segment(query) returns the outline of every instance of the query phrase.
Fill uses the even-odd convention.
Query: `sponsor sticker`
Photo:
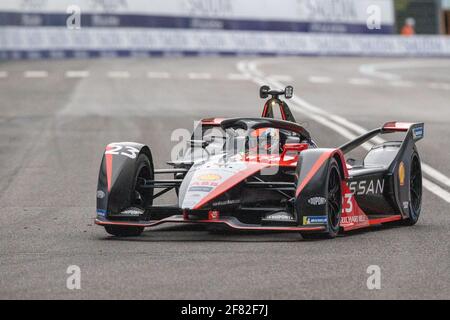
[[[190,194],[189,197],[194,198],[199,198],[203,195],[197,194]]]
[[[97,216],[102,217],[106,217],[106,210],[99,210],[101,209],[97,210]]]
[[[215,210],[211,211],[209,211],[208,214],[208,220],[215,220],[219,219],[220,215],[220,212]]]
[[[367,216],[363,215],[357,215],[355,216],[349,216],[341,217],[341,222],[340,220],[341,225],[348,224],[355,224],[364,223],[368,221],[368,220]]]
[[[121,212],[121,214],[134,216],[138,216],[142,214],[143,212],[141,210],[137,209],[129,208],[131,209],[127,209]]]
[[[238,200],[228,200],[224,201],[221,201],[215,202],[211,205],[216,206],[220,206],[235,205],[240,203],[242,201]]]
[[[351,181],[348,185],[349,189],[351,190],[352,194],[359,195],[364,195],[383,194],[384,190],[384,179],[370,179],[372,180],[367,180]]]
[[[205,175],[200,175],[197,179],[201,181],[217,181],[222,179],[222,177],[220,175],[216,174],[203,174]]]
[[[405,167],[403,162],[400,162],[399,168],[398,171],[399,180],[400,186],[404,186],[405,182]]]
[[[204,181],[199,182],[197,181],[198,182],[194,182],[190,185],[195,186],[209,186],[214,187],[219,185],[219,183],[218,182]]]
[[[322,205],[326,204],[327,201],[326,198],[322,197],[312,197],[307,200],[307,201],[310,205],[319,206],[317,205]]]
[[[422,138],[424,133],[423,127],[417,127],[415,128],[414,128],[412,132],[413,132],[413,138],[415,139]]]
[[[322,224],[326,224],[328,220],[327,217],[328,216],[304,216],[303,219],[303,225],[307,225]]]
[[[264,218],[266,219],[271,220],[284,221],[282,220],[293,221],[294,219],[294,217],[288,214],[279,213],[277,214],[273,214],[266,217]]]
[[[192,186],[194,187],[190,187],[188,191],[191,192],[209,192],[214,188],[212,187],[196,186]]]

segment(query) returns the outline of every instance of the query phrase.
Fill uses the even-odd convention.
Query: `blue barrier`
[[[200,33],[194,30],[179,32],[174,30],[176,37],[160,30],[98,30],[94,28],[82,31],[65,31],[62,35],[59,29],[51,30],[26,30],[20,27],[20,30],[0,30],[0,59],[44,59],[115,57],[189,56],[219,55],[224,56],[249,55],[272,56],[280,55],[339,56],[428,57],[450,57],[450,37],[441,36],[419,36],[407,38],[399,36],[381,35],[376,36],[315,34],[311,33],[264,33],[224,31],[204,31]]]

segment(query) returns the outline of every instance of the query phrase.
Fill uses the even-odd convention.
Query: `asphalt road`
[[[34,298],[223,299],[281,299],[444,298],[450,298],[450,213],[448,177],[450,173],[450,60],[401,60],[341,58],[296,58],[244,59],[249,62],[239,64],[241,58],[188,58],[6,62],[0,64],[0,298]],[[355,124],[367,129],[374,128],[389,120],[426,121],[426,138],[418,144],[423,162],[444,175],[424,175],[430,183],[424,193],[422,217],[415,227],[386,227],[350,233],[329,241],[304,241],[299,234],[271,233],[211,233],[199,227],[185,226],[163,226],[135,238],[115,239],[94,224],[97,175],[104,146],[113,141],[139,141],[151,145],[157,167],[164,167],[174,145],[170,138],[176,128],[192,129],[194,121],[204,117],[259,116],[263,103],[258,97],[258,81],[292,84],[300,101],[292,101],[294,114],[311,132],[320,146],[337,146],[347,141],[346,134],[357,135]],[[67,269],[71,264],[81,267],[81,290],[66,289]],[[371,264],[381,267],[381,290],[368,290],[366,270]],[[345,131],[333,127],[334,120],[351,122],[353,126]],[[321,110],[339,117],[333,120],[320,115]],[[305,111],[305,106],[318,108],[319,112]],[[174,201],[173,195],[164,201]]]

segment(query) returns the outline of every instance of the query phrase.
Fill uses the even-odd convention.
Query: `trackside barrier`
[[[312,55],[379,56],[450,57],[450,37],[442,36],[425,36],[405,37],[389,35],[361,35],[309,33],[253,32],[244,31],[136,29],[104,29],[90,28],[78,30],[70,30],[58,28],[45,28],[5,27],[0,30],[0,59],[16,59],[112,57],[123,56],[186,55]]]
[[[159,0],[157,5],[151,0],[2,0],[0,4],[0,59],[82,58],[99,57],[187,55],[325,55],[368,56],[423,56],[450,57],[450,37],[438,36],[416,36],[408,38],[393,35],[395,24],[393,0],[281,0],[273,1],[251,0]]]

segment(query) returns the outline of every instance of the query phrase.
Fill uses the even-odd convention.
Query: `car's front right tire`
[[[106,225],[105,228],[106,232],[114,236],[123,237],[140,236],[144,229],[144,227],[125,226],[115,225]]]
[[[140,179],[152,180],[154,176],[153,166],[149,158],[146,154],[143,153],[139,155],[135,164],[135,168],[133,186],[130,191],[131,204],[121,212],[125,212],[128,210],[139,210],[144,212],[146,207],[152,205],[153,201],[153,188],[144,188],[140,186]],[[105,228],[106,232],[115,236],[124,237],[139,236],[143,231],[145,227],[134,226],[112,225],[106,225]]]
[[[314,233],[302,232],[301,234],[304,239],[331,239],[336,237],[339,231],[340,225],[341,214],[342,206],[342,179],[339,167],[339,165],[334,158],[330,162],[327,176],[326,185],[326,197],[327,201],[326,210],[327,214],[328,224],[326,232],[318,233]]]

